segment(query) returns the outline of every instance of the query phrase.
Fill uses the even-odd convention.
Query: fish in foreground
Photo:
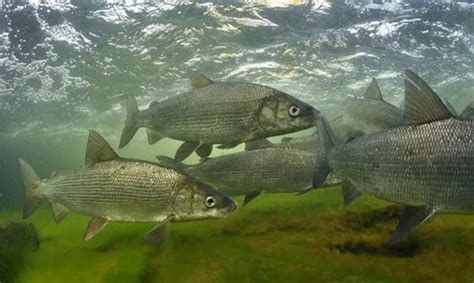
[[[195,151],[200,157],[204,158],[210,155],[214,144],[220,144],[219,148],[232,148],[242,143],[272,136],[285,134],[305,129],[314,126],[319,117],[319,111],[307,104],[281,91],[265,86],[242,82],[215,82],[196,72],[190,72],[192,91],[158,102],[153,102],[147,110],[139,111],[135,100],[132,96],[128,96],[127,117],[120,141],[119,148],[125,147],[133,137],[139,128],[145,127],[147,131],[149,144],[153,144],[163,138],[167,137],[185,142],[178,149],[175,156],[175,160],[182,161]]]
[[[373,78],[371,83],[364,95],[363,99],[349,99],[346,104],[343,117],[344,125],[353,130],[362,132],[366,134],[377,132],[402,125],[403,121],[402,116],[402,111],[397,107],[385,101],[382,96],[377,80]]]
[[[185,173],[150,162],[138,160],[120,158],[103,138],[96,131],[90,131],[85,159],[86,166],[71,170],[53,173],[49,179],[41,180],[30,166],[23,160],[19,160],[21,173],[23,178],[26,190],[26,202],[23,213],[24,218],[29,217],[35,210],[43,198],[50,201],[56,223],[60,223],[70,211],[88,215],[93,217],[88,226],[83,240],[89,240],[101,230],[110,222],[116,221],[135,222],[152,222],[159,223],[147,234],[146,239],[153,239],[155,235],[159,235],[164,224],[168,222],[197,220],[201,219],[226,217],[236,209],[236,202],[202,182]]]
[[[158,156],[159,162],[168,166],[174,166],[207,183],[214,185],[222,192],[230,196],[245,195],[243,205],[245,205],[264,192],[269,193],[302,192],[312,187],[312,179],[317,158],[316,151],[320,140],[313,138],[298,138],[286,143],[279,144],[263,148],[255,148],[251,150],[210,158],[196,165],[186,165],[179,163],[168,157]],[[331,179],[326,182],[336,182]]]
[[[343,180],[343,192],[345,204],[349,204],[363,192],[367,192],[383,199],[406,204],[396,230],[388,244],[394,244],[416,229],[436,213],[474,213],[474,121],[466,120],[455,117],[438,96],[420,77],[408,69],[405,84],[405,108],[403,116],[406,125],[381,132],[363,136],[343,145],[335,145],[333,135],[325,119],[320,122],[321,144],[320,158],[317,163],[314,184],[317,188],[325,176],[319,172],[327,173],[331,170]]]

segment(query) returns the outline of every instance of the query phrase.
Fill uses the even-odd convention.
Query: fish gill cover
[[[4,1],[0,2],[0,136],[2,151],[2,171],[12,191],[4,195],[19,197],[16,166],[11,166],[16,151],[26,152],[41,165],[38,171],[45,174],[53,169],[79,164],[83,158],[83,144],[88,128],[97,128],[113,140],[117,141],[124,118],[126,95],[135,95],[141,108],[152,101],[176,95],[191,88],[185,71],[192,69],[198,70],[215,80],[244,80],[276,87],[306,101],[326,113],[340,113],[344,100],[349,96],[361,94],[373,76],[383,85],[385,99],[397,105],[402,101],[402,70],[410,67],[435,83],[433,87],[459,110],[474,99],[474,5],[468,1],[237,1]]]

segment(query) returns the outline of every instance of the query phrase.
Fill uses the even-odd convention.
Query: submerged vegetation
[[[31,253],[31,251],[36,251],[39,247],[39,238],[35,228],[32,224],[7,221],[3,223],[0,221],[0,282],[4,283],[11,282],[17,274],[24,266],[25,257]]]
[[[327,282],[389,282],[452,281],[467,282],[474,278],[474,238],[474,216],[437,215],[413,235],[392,248],[386,248],[385,244],[395,227],[399,211],[398,206],[365,195],[348,207],[343,206],[339,186],[311,192],[300,197],[289,194],[267,194],[237,212],[228,219],[222,220],[171,224],[165,243],[158,245],[144,243],[143,235],[153,224],[113,223],[89,243],[81,240],[89,218],[75,214],[70,215],[60,224],[55,224],[48,207],[41,208],[30,220],[36,226],[42,242],[41,248],[25,259],[16,281],[23,282],[60,282],[155,282],[277,282],[321,280]],[[1,215],[2,219],[20,219],[20,212]]]

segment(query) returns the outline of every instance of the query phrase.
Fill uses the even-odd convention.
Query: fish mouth
[[[235,211],[238,207],[237,203],[233,200],[232,199],[228,199],[227,202],[226,208],[224,210],[227,215],[231,214],[234,210]]]
[[[313,112],[314,110],[313,120],[312,122],[316,124],[319,123],[320,119],[321,121],[321,114],[318,110],[314,109]]]

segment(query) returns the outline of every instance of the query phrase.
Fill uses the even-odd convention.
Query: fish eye
[[[211,208],[215,206],[216,204],[216,200],[214,196],[207,196],[205,199],[205,203],[206,207]]]
[[[300,110],[297,106],[293,105],[291,106],[290,107],[288,111],[289,116],[294,118],[299,116],[300,112]]]

